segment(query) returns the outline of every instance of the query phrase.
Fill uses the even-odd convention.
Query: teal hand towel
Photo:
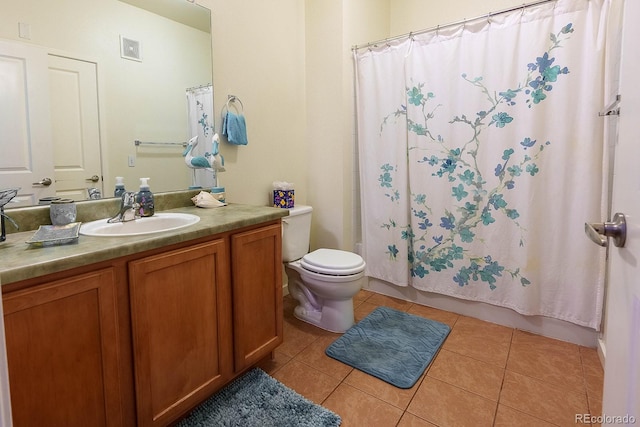
[[[238,115],[231,112],[227,112],[223,120],[222,133],[227,139],[229,143],[237,145],[248,145],[245,117],[241,114]]]

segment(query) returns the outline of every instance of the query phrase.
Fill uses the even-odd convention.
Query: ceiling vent
[[[120,43],[121,57],[126,59],[138,61],[142,62],[141,42],[125,37],[121,35],[120,38]]]

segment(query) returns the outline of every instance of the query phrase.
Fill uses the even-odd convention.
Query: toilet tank
[[[289,216],[283,217],[282,222],[283,233],[282,246],[283,262],[290,262],[302,258],[309,250],[312,207],[300,205],[289,210]]]

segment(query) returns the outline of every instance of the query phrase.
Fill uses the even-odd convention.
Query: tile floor
[[[340,335],[322,330],[293,317],[294,300],[288,295],[284,301],[284,343],[276,349],[274,359],[265,361],[260,366],[275,378],[309,399],[339,414],[342,419],[342,427],[435,426],[576,426],[575,414],[600,415],[603,372],[595,349],[583,347],[494,324],[362,290],[354,301],[357,322],[378,306],[387,306],[448,324],[452,330],[434,360],[412,389],[400,389],[325,356],[324,349]]]

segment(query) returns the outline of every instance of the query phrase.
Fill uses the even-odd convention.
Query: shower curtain
[[[522,314],[548,316],[599,330],[605,273],[605,250],[591,243],[584,235],[584,222],[606,217],[606,154],[603,143],[604,123],[597,113],[605,106],[606,39],[608,0],[559,0],[364,48],[355,49],[357,127],[362,204],[363,246],[367,275],[397,285],[510,308]]]
[[[186,89],[188,116],[188,131],[189,139],[198,135],[198,144],[193,151],[193,156],[202,156],[207,152],[212,152],[212,139],[215,131],[214,124],[213,89],[212,85]],[[196,169],[192,172],[193,176],[192,185],[206,188],[210,188],[216,186],[216,178],[213,172],[205,169]]]

